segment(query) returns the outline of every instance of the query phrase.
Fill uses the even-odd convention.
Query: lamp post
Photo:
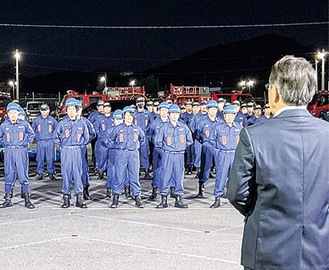
[[[15,82],[11,80],[11,81],[8,82],[8,84],[11,88],[12,86],[12,101],[14,99],[15,93]]]
[[[324,90],[325,88],[325,57],[326,53],[323,49],[322,52],[318,52],[317,56],[322,60],[322,67],[321,82],[321,90]]]
[[[318,91],[318,65],[319,61],[316,59],[315,58],[315,63],[316,77],[316,91]]]
[[[250,92],[250,88],[254,86],[255,82],[256,81],[250,80],[246,83],[246,86],[248,86],[249,94]]]
[[[106,73],[104,77],[103,75],[100,79],[101,82],[104,82],[104,91],[108,90],[107,89],[106,77]]]
[[[19,103],[19,61],[21,57],[21,53],[16,49],[14,56],[16,60],[16,99]]]

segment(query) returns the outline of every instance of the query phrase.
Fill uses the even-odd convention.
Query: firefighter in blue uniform
[[[42,104],[39,109],[41,114],[34,120],[32,124],[32,128],[35,133],[35,136],[37,148],[37,154],[36,158],[37,162],[37,169],[36,167],[37,175],[37,179],[42,181],[44,170],[44,162],[46,159],[47,166],[47,170],[49,174],[49,178],[52,180],[56,180],[55,175],[55,168],[54,164],[55,158],[55,149],[53,139],[53,134],[57,126],[57,122],[54,117],[49,115],[50,110],[48,104]]]
[[[144,110],[145,103],[145,99],[142,97],[140,97],[136,99],[136,103],[137,109],[135,110],[134,119],[134,124],[140,126],[143,131],[146,134],[150,124],[153,120],[152,116],[145,108]],[[141,162],[142,168],[146,169],[145,170],[145,177],[148,178],[150,177],[149,172],[149,164],[150,166],[149,159],[149,146],[148,142],[147,142],[140,147]]]
[[[66,208],[70,207],[70,196],[72,180],[74,181],[74,190],[76,197],[76,206],[82,208],[87,208],[87,205],[83,203],[82,194],[83,190],[82,175],[82,160],[81,147],[87,144],[90,138],[87,126],[81,119],[77,119],[77,112],[80,106],[80,102],[73,98],[66,99],[66,105],[67,117],[63,118],[58,124],[54,134],[54,142],[60,146],[61,150],[61,163],[62,183],[63,203],[62,208]]]
[[[233,103],[236,112],[234,121],[239,123],[242,127],[247,126],[247,121],[245,115],[241,113],[240,108],[240,102],[237,100],[236,99]]]
[[[182,197],[184,190],[183,186],[184,174],[184,153],[187,147],[193,143],[192,134],[188,127],[183,122],[179,121],[178,122],[180,110],[177,104],[173,104],[168,108],[169,116],[169,122],[163,124],[159,131],[156,133],[155,140],[155,147],[162,149],[162,179],[162,184],[160,188],[161,201],[157,208],[168,208],[167,197],[170,191],[170,186],[174,183],[174,191],[176,200],[174,206],[180,208],[187,208],[188,206],[182,202]]]
[[[96,107],[97,109],[88,116],[88,120],[94,125],[95,122],[100,114],[102,114],[104,109],[104,102],[103,100],[99,100]],[[95,172],[97,172],[96,162],[95,151],[95,146],[97,139],[97,133],[95,138],[91,140],[92,155],[92,159],[94,167]]]
[[[106,187],[107,189],[106,194],[106,198],[111,198],[112,196],[113,180],[115,177],[115,168],[116,150],[115,145],[113,141],[109,139],[109,135],[112,129],[116,126],[123,123],[122,113],[122,109],[118,109],[113,112],[112,118],[113,120],[113,126],[106,130],[106,135],[103,137],[101,142],[102,146],[108,149],[107,171],[107,178]]]
[[[113,180],[112,190],[113,196],[111,208],[117,208],[119,197],[123,191],[125,181],[126,177],[130,183],[132,191],[132,195],[135,200],[135,205],[140,208],[144,207],[140,197],[141,191],[141,186],[139,180],[139,165],[140,167],[139,148],[146,143],[146,138],[142,129],[133,123],[134,117],[134,109],[127,105],[123,110],[124,123],[118,125],[111,129],[109,136],[109,140],[112,140],[116,149],[115,165],[115,176]]]
[[[185,104],[186,111],[180,115],[180,120],[182,120],[189,128],[191,120],[193,116],[192,108],[192,104],[194,104],[190,101],[187,101]],[[194,154],[193,148],[193,144],[189,146],[188,146],[186,150],[186,173],[187,175],[191,175],[192,174],[193,164],[193,152]]]
[[[218,98],[217,102],[218,104],[218,109],[216,117],[219,119],[224,120],[224,116],[223,112],[225,103],[225,100],[222,98]]]
[[[153,156],[153,172],[152,189],[152,193],[150,197],[149,198],[150,200],[154,200],[157,196],[157,192],[158,190],[161,186],[162,173],[161,166],[161,149],[157,147],[154,147]],[[169,121],[168,117],[168,113],[169,105],[167,102],[162,102],[158,107],[159,112],[159,116],[155,119],[155,121],[151,123],[149,130],[148,128],[147,137],[148,139],[154,146],[156,133],[157,133],[163,124]]]
[[[8,104],[7,109],[8,118],[0,125],[0,138],[3,142],[5,147],[4,155],[5,187],[5,202],[0,205],[0,208],[12,207],[11,199],[13,196],[12,192],[17,176],[18,176],[21,186],[22,195],[25,200],[25,207],[33,210],[34,206],[30,200],[30,193],[28,175],[28,167],[29,165],[27,149],[28,145],[32,143],[35,135],[31,127],[28,122],[20,120],[18,118],[19,105],[12,102]]]
[[[95,147],[96,165],[98,172],[99,175],[97,179],[103,179],[104,175],[104,171],[106,171],[107,167],[108,152],[107,149],[102,146],[101,142],[103,138],[106,134],[106,130],[113,126],[113,121],[111,111],[111,106],[110,102],[106,101],[105,103],[104,101],[104,109],[103,114],[100,114],[97,119],[94,123],[94,127],[97,134],[97,139]]]
[[[196,130],[199,123],[204,120],[207,116],[207,108],[206,110],[207,101],[202,101],[200,104],[200,111],[193,116],[191,120],[190,127],[192,134],[195,134],[195,130]],[[199,177],[201,162],[201,145],[199,141],[195,140],[194,141],[194,165],[197,169],[197,173],[195,177],[197,178]]]
[[[215,127],[219,123],[223,121],[221,120],[219,121],[216,116],[217,115],[218,105],[216,101],[212,100],[207,102],[208,115],[204,120],[199,123],[195,131],[195,139],[200,142],[202,146],[201,153],[201,162],[199,178],[199,187],[198,191],[197,198],[205,198],[205,183],[207,183],[209,179],[210,171],[213,164],[213,160],[215,152],[214,151],[214,144],[212,138],[212,133]]]
[[[262,109],[261,105],[257,104],[256,106],[255,104],[255,108],[254,111],[253,116],[249,118],[247,122],[247,126],[250,126],[254,124],[261,115]]]
[[[267,120],[271,119],[272,117],[269,104],[265,104],[263,110],[264,114],[260,116],[260,117],[256,119],[254,124],[258,124]]]
[[[215,144],[216,154],[215,162],[216,168],[216,176],[214,190],[215,201],[211,206],[211,208],[218,208],[220,205],[220,197],[224,194],[224,190],[228,175],[230,169],[233,163],[235,150],[239,141],[239,135],[242,127],[238,122],[234,122],[236,111],[233,104],[228,106],[224,107],[224,116],[225,120],[222,124],[217,125],[213,131],[213,140]]]
[[[80,101],[77,106],[78,107],[77,114],[77,119],[81,119],[86,125],[89,133],[89,140],[90,141],[85,144],[81,145],[82,168],[82,173],[83,193],[83,199],[86,200],[90,200],[92,199],[89,193],[90,182],[89,181],[89,175],[88,168],[89,170],[88,161],[87,150],[87,146],[91,141],[93,139],[96,137],[96,133],[93,124],[86,118],[82,116],[81,117],[82,109],[82,105]]]

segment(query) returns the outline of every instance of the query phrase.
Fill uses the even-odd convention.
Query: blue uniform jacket
[[[113,147],[117,149],[132,151],[139,149],[141,145],[145,144],[146,142],[146,138],[144,133],[142,129],[138,126],[134,125],[128,126],[124,123],[123,123],[116,126],[114,127],[109,131],[108,138],[114,142]]]
[[[97,119],[98,117],[101,113],[97,110],[95,111],[93,111],[88,117],[88,119],[93,125],[94,123]]]
[[[6,147],[14,146],[23,147],[28,147],[28,145],[32,143],[35,136],[34,132],[31,127],[29,123],[27,121],[18,119],[16,123],[13,123],[8,119],[0,125],[0,137]]]
[[[168,122],[169,120],[169,118],[168,117],[166,122],[163,122],[163,121],[159,115],[152,123],[151,122],[149,129],[147,131],[146,135],[148,140],[154,144],[154,141],[155,135],[164,123]]]
[[[47,141],[52,140],[53,134],[56,128],[58,123],[55,119],[55,118],[49,115],[45,118],[40,115],[36,118],[32,124],[32,128],[35,133],[35,137],[37,141]]]
[[[223,121],[216,119],[213,121],[207,116],[204,120],[200,122],[194,132],[195,138],[197,140],[201,143],[203,143],[208,142],[212,144],[213,142],[212,138],[213,134],[213,132],[212,132],[216,125],[217,125]]]
[[[198,123],[203,120],[204,120],[205,116],[206,118],[208,114],[207,113],[203,113],[199,112],[197,114],[193,115],[192,119],[191,120],[189,128],[190,128],[193,133],[197,127]]]
[[[193,113],[184,112],[184,113],[180,115],[180,120],[182,120],[189,128],[191,120],[194,115],[193,114]]]
[[[106,136],[106,130],[113,126],[113,118],[110,116],[108,116],[108,117],[103,114],[100,114],[97,119],[94,123],[94,127],[96,132],[98,136],[98,138],[102,138],[102,137]]]
[[[153,121],[153,117],[151,116],[150,112],[144,109],[142,112],[140,112],[137,110],[135,110],[134,115],[134,124],[140,127],[145,133],[149,127],[150,123]]]
[[[85,145],[89,142],[90,138],[88,129],[86,125],[83,120],[80,119],[72,120],[68,117],[63,118],[58,124],[53,136],[54,142],[60,146],[62,147],[67,146],[80,146]]]
[[[235,150],[240,139],[239,135],[243,127],[238,123],[236,122],[233,123],[232,127],[228,126],[227,122],[223,122],[220,124],[215,126],[212,136],[212,140],[214,140],[214,145],[216,149],[224,151],[228,151]]]
[[[184,152],[187,147],[193,143],[193,141],[191,132],[187,126],[183,123],[178,121],[176,127],[173,126],[171,122],[164,123],[160,129],[156,134],[155,139],[155,147],[158,147],[165,151],[174,152]]]
[[[89,135],[90,138],[88,143],[96,137],[96,133],[93,125],[87,118],[81,116],[81,120],[85,123],[88,129]]]

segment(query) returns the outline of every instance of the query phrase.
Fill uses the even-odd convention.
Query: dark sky
[[[204,48],[246,39],[266,34],[278,34],[294,37],[301,44],[328,48],[328,25],[317,25],[274,27],[263,27],[204,29],[76,29],[20,27],[10,27],[0,26],[0,62],[14,62],[10,53],[17,48],[25,53],[22,65],[22,72],[30,76],[62,70],[69,70],[92,71],[104,67],[117,71],[137,71],[167,63]],[[22,24],[88,26],[160,26],[221,25],[271,24],[294,23],[328,22],[328,0],[274,0],[253,1],[245,0],[168,0],[164,1],[154,0],[128,0],[109,1],[86,0],[76,1],[58,0],[28,1],[2,0],[0,11],[0,24]]]

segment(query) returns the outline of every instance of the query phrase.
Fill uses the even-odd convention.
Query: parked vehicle
[[[320,91],[315,94],[312,100],[308,105],[307,108],[313,116],[318,117],[320,117],[321,112],[324,111],[329,110],[329,92],[326,90],[322,90],[324,91]]]
[[[32,123],[36,117],[38,117],[40,114],[40,106],[45,102],[39,101],[28,101],[26,104],[25,111],[30,123]]]

